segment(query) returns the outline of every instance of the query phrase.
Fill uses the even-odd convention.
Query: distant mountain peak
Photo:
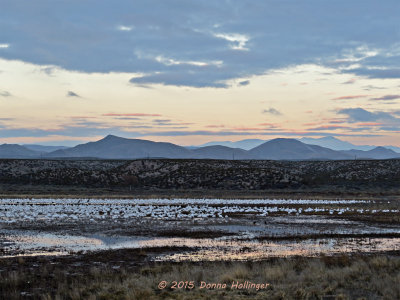
[[[332,136],[326,136],[319,139],[324,140],[338,141],[342,141],[337,138]]]
[[[27,148],[23,146],[16,144],[3,144],[1,145],[0,146],[0,157],[3,158],[17,158],[30,157],[34,157],[40,155],[39,152],[34,151]]]
[[[238,148],[246,150],[249,150],[255,147],[260,145],[265,142],[266,142],[266,140],[256,139],[243,139],[245,140],[233,141],[211,141],[200,145],[192,146],[192,148],[197,148],[209,146],[219,145],[228,147],[233,148]]]
[[[276,160],[274,159],[293,160],[304,160],[315,159],[319,160],[334,159],[347,159],[350,157],[347,155],[330,149],[315,145],[309,145],[302,142],[298,140],[290,138],[277,138],[270,141],[264,143],[250,150],[249,153],[255,157],[259,159],[269,159]]]
[[[385,147],[381,146],[377,146],[377,147],[369,151],[378,152],[383,152],[388,153],[399,154],[394,151]]]
[[[325,136],[327,137],[316,138],[304,137],[300,139],[299,140],[304,143],[312,145],[316,145],[338,151],[341,150],[350,150],[354,149],[361,150],[369,150],[373,148],[374,147],[366,146],[358,146],[350,143],[346,141],[343,141],[335,137],[331,136]]]
[[[101,140],[119,139],[125,139],[121,137],[120,137],[110,134],[106,136]]]
[[[280,143],[291,144],[295,144],[299,145],[300,144],[305,144],[300,141],[292,138],[277,138],[266,142],[263,144],[272,143]]]

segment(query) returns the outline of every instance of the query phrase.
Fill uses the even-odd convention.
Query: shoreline
[[[165,190],[135,190],[102,188],[61,186],[15,185],[0,185],[0,199],[5,198],[75,198],[89,199],[94,198],[102,199],[106,198],[111,199],[139,199],[162,198],[170,199],[172,198],[187,199],[185,198],[206,199],[218,198],[221,199],[297,199],[341,199],[350,200],[354,199],[373,200],[400,200],[400,190],[378,191],[375,188],[369,191],[349,190],[323,190],[319,189],[311,190],[290,190],[286,189],[282,190],[256,190],[252,191],[234,190],[173,190],[169,189]]]
[[[339,254],[334,256],[271,258],[259,261],[235,261],[225,262],[221,261],[179,262],[150,262],[146,258],[158,249],[125,249],[57,257],[52,256],[30,257],[0,258],[0,289],[2,299],[66,299],[67,297],[91,299],[197,299],[201,298],[220,299],[298,299],[320,298],[329,299],[374,299],[378,298],[397,299],[400,295],[400,289],[398,285],[398,269],[400,265],[400,251],[394,251],[370,254],[361,253],[351,254]],[[262,289],[247,288],[246,282],[269,285]],[[232,282],[243,283],[242,289],[218,288],[218,286],[231,286]],[[200,288],[203,283],[210,283],[209,288]]]

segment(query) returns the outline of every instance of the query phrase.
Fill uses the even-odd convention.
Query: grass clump
[[[381,254],[372,256],[362,255],[355,256],[341,255],[331,257],[307,258],[301,257],[272,259],[256,262],[216,262],[156,263],[128,264],[122,260],[118,262],[114,260],[105,261],[95,266],[89,261],[78,266],[71,263],[71,257],[67,263],[61,258],[54,258],[58,263],[49,263],[50,258],[26,258],[22,264],[20,259],[0,259],[0,299],[100,299],[227,299],[396,299],[400,299],[400,257]],[[257,290],[253,288],[236,289],[231,288],[232,282],[246,283],[269,283],[268,287]],[[194,281],[194,288],[172,288],[172,281]],[[202,282],[226,284],[225,288],[200,288]],[[166,289],[159,289],[158,284],[164,280],[168,283]],[[84,255],[79,259],[85,259]]]

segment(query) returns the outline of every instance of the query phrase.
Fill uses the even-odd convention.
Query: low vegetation
[[[66,257],[34,257],[0,259],[0,291],[1,299],[181,299],[400,299],[400,257],[391,254],[369,256],[365,255],[348,256],[344,255],[329,257],[309,258],[301,257],[272,259],[258,262],[248,262],[146,263],[147,250],[130,250],[129,249]],[[231,289],[232,282],[246,283],[269,283],[268,287],[257,291],[255,288],[241,289]],[[171,288],[172,281],[194,281],[194,288]],[[226,284],[226,288],[200,288],[201,282]],[[162,281],[166,281],[167,288],[161,289],[157,285]]]
[[[400,160],[328,161],[243,161],[209,160],[144,159],[128,161],[115,160],[0,160],[0,184],[5,193],[10,189],[16,190],[27,185],[33,190],[38,186],[51,190],[58,186],[66,187],[69,191],[83,188],[89,188],[93,190],[100,189],[130,193],[137,191],[155,191],[164,190],[182,191],[186,190],[195,191],[244,191],[248,193],[254,191],[288,191],[324,193],[366,192],[388,194],[397,194],[399,190],[400,176]]]

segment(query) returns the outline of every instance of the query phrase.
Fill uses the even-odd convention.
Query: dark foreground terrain
[[[0,299],[400,299],[400,235],[399,200],[395,197],[370,200],[212,199],[76,199],[32,198],[0,199]],[[234,287],[243,283],[242,289]]]
[[[352,194],[350,195],[398,195],[400,191],[400,160],[309,161],[247,161],[175,159],[115,160],[37,160],[11,159],[9,160],[0,160],[0,189],[3,195],[52,195],[123,195],[160,195],[197,196],[208,194],[219,197],[231,194],[238,196],[247,195],[258,197],[268,192],[272,194],[294,194],[298,193],[336,195]]]
[[[169,262],[155,263],[147,261],[147,255],[164,249],[124,249],[112,251],[107,251],[64,257],[21,257],[0,259],[0,299],[13,299],[400,299],[400,253],[396,252],[367,255],[356,254],[350,255],[324,256],[316,258],[299,257],[285,258],[274,258],[262,261],[244,262],[197,262],[175,263]],[[250,287],[251,283],[260,284],[258,290],[256,286]],[[235,284],[242,284],[244,288],[235,288]],[[175,280],[177,287],[173,289]]]
[[[400,216],[400,160],[329,161],[243,161],[147,159],[137,160],[0,160],[0,299],[400,299]]]

